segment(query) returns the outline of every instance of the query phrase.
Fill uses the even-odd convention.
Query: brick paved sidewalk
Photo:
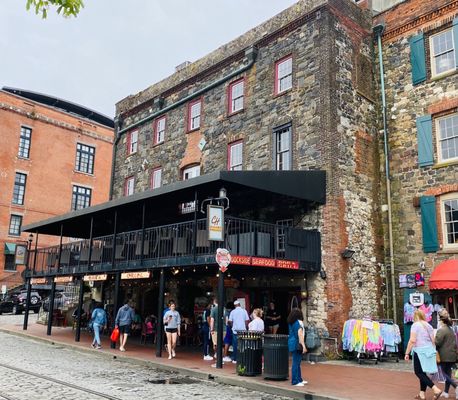
[[[303,388],[293,388],[289,381],[268,381],[260,377],[241,377],[237,375],[233,364],[225,364],[222,370],[211,367],[212,362],[203,360],[200,352],[179,347],[176,359],[168,360],[166,356],[158,359],[155,355],[155,348],[151,345],[141,345],[133,340],[127,341],[126,352],[122,353],[118,350],[110,349],[108,338],[103,337],[103,349],[98,351],[105,356],[126,357],[135,362],[146,362],[154,367],[177,371],[193,376],[204,378],[211,378],[223,383],[238,385],[254,390],[265,391],[269,393],[303,399],[351,399],[364,400],[383,399],[400,400],[411,399],[417,394],[418,382],[412,371],[399,371],[379,368],[375,366],[359,366],[348,362],[318,363],[313,365],[305,362],[302,365],[302,376],[310,383]],[[16,325],[3,326],[1,330],[9,333],[22,334],[41,340],[45,340],[67,345],[83,351],[97,351],[90,348],[92,337],[86,332],[82,332],[80,343],[74,342],[74,331],[70,328],[61,328],[53,327],[52,336],[46,336],[46,326],[32,323],[27,331],[22,331],[22,326]],[[430,393],[428,399],[433,397]]]

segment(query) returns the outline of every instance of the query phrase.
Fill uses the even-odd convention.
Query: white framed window
[[[137,130],[135,131],[129,132],[128,137],[128,143],[127,154],[129,155],[137,152],[138,148],[138,132]]]
[[[20,215],[11,214],[10,218],[9,231],[9,235],[14,236],[20,236],[21,232],[22,224],[23,217]]]
[[[194,165],[196,166],[192,166],[184,168],[182,173],[183,175],[183,180],[186,180],[194,178],[198,176],[200,176],[200,165]]]
[[[235,142],[228,145],[228,170],[233,171],[238,170],[242,170],[243,162],[243,141],[237,141],[239,142]]]
[[[292,166],[291,145],[292,128],[291,124],[274,129],[273,135],[275,155],[275,170],[291,170]]]
[[[77,143],[76,161],[75,166],[75,170],[81,172],[89,174],[93,174],[94,170],[95,147],[94,147],[80,143]]]
[[[73,186],[72,197],[72,202],[71,209],[73,210],[77,210],[85,208],[90,206],[91,200],[92,190],[89,188],[75,185]]]
[[[241,110],[244,108],[244,78],[234,82],[229,85],[229,114],[232,114]]]
[[[442,223],[443,245],[444,249],[458,249],[458,192],[456,192],[441,196],[441,215]]]
[[[454,44],[453,33],[453,29],[448,29],[430,37],[431,70],[432,77],[442,74],[455,69],[455,58],[456,44]]]
[[[161,117],[156,120],[155,127],[154,144],[158,144],[164,142],[165,138],[166,121],[166,117],[164,116],[162,117]]]
[[[188,131],[190,131],[195,130],[200,128],[201,116],[201,99],[198,100],[190,103],[189,102],[188,115]]]
[[[441,118],[436,118],[436,131],[438,155],[439,162],[449,161],[458,159],[458,112]]]
[[[290,55],[276,62],[275,67],[275,93],[279,94],[283,92],[292,88],[292,56]]]
[[[130,177],[125,179],[125,196],[128,196],[133,194],[134,193],[135,183],[135,179],[134,177]]]
[[[154,189],[161,187],[162,183],[162,168],[158,167],[158,168],[153,169],[151,175],[151,188]]]

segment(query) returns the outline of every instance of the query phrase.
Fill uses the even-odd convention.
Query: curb
[[[322,395],[315,393],[301,391],[269,385],[268,381],[263,382],[251,381],[238,377],[230,377],[222,374],[203,372],[190,368],[167,365],[157,361],[147,360],[127,356],[123,354],[115,355],[103,351],[99,352],[94,352],[94,350],[76,345],[45,338],[39,337],[23,332],[15,331],[4,328],[0,328],[0,332],[19,337],[35,340],[42,343],[61,346],[83,353],[88,353],[109,359],[138,365],[151,367],[162,371],[176,373],[203,380],[211,380],[217,383],[240,387],[247,389],[266,393],[278,396],[287,397],[294,399],[307,400],[348,400],[343,398],[331,396]]]

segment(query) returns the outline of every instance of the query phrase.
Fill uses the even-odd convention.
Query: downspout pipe
[[[383,133],[384,144],[385,164],[386,191],[388,211],[388,228],[389,244],[390,262],[391,284],[391,293],[393,317],[394,323],[397,324],[397,305],[395,285],[395,273],[394,254],[393,237],[392,216],[391,193],[391,184],[389,158],[388,132],[387,125],[387,112],[385,90],[382,44],[382,37],[385,27],[382,23],[374,27],[373,31],[377,38],[379,60],[380,78],[380,84],[382,103]]]

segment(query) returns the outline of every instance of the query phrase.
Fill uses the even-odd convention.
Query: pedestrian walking
[[[225,329],[224,342],[224,351],[223,356],[224,354],[223,361],[226,362],[231,362],[232,360],[230,356],[229,358],[229,348],[232,344],[232,330],[228,322],[229,316],[233,308],[233,304],[232,302],[228,302],[225,309],[224,310],[224,325]],[[224,329],[223,327],[223,331],[224,333]]]
[[[169,355],[168,359],[170,360],[176,356],[175,350],[176,346],[177,336],[180,336],[180,332],[181,320],[180,315],[176,309],[176,305],[173,301],[169,301],[169,310],[165,312],[163,319],[167,340],[167,348]]]
[[[405,361],[409,361],[409,356],[412,352],[413,358],[414,371],[420,382],[420,393],[414,398],[419,399],[426,399],[425,391],[428,387],[432,388],[434,395],[433,399],[436,400],[441,396],[442,392],[432,381],[427,374],[437,373],[435,341],[433,334],[433,328],[426,321],[425,313],[419,309],[414,312],[414,322],[411,328],[410,336],[405,355]]]
[[[210,306],[211,308],[211,303],[209,303],[205,309],[203,313],[202,319],[203,321],[202,326],[203,348],[203,359],[207,361],[212,361],[213,357],[209,355],[210,347],[210,322],[211,316],[210,318],[211,313]]]
[[[217,356],[217,337],[218,327],[220,322],[218,319],[218,302],[216,296],[213,300],[213,306],[211,310],[210,317],[210,328],[212,343],[213,343],[214,357],[216,360]],[[226,316],[226,310],[227,309],[223,308],[223,319],[222,323],[223,327],[222,331],[223,333],[223,344],[224,342],[224,337],[226,333],[226,328],[228,313]],[[226,361],[231,361],[231,359],[227,357],[227,350],[225,350],[222,357],[226,357]]]
[[[135,317],[134,304],[131,300],[128,300],[118,311],[115,321],[115,327],[119,329],[120,333],[120,338],[119,336],[120,344],[120,351],[125,352],[125,345],[128,337],[130,333],[132,323]]]
[[[259,308],[255,308],[253,311],[252,316],[253,314],[253,319],[248,325],[248,330],[251,331],[263,332],[264,333],[265,328],[263,319],[262,318],[263,314],[263,310]]]
[[[105,311],[102,307],[102,303],[96,303],[94,310],[93,310],[91,318],[94,335],[93,341],[91,345],[93,348],[100,349],[101,347],[100,333],[100,329],[106,328],[107,324],[107,315]]]
[[[455,388],[455,398],[458,399],[457,385],[451,377],[451,370],[457,360],[457,347],[455,334],[451,327],[452,323],[449,314],[446,309],[442,309],[439,313],[439,328],[436,334],[435,340],[436,346],[439,356],[438,361],[443,373],[445,377],[445,388],[442,397],[449,398],[449,391],[451,385]]]
[[[292,369],[291,373],[293,386],[303,386],[309,382],[302,379],[301,372],[301,365],[302,357],[307,351],[304,340],[305,332],[303,321],[303,314],[301,310],[297,308],[293,308],[288,316],[287,321],[289,330],[288,345],[289,350],[292,354]]]
[[[249,322],[249,317],[247,311],[243,308],[242,308],[239,300],[235,300],[233,304],[235,308],[231,312],[228,319],[228,322],[232,329],[232,344],[233,350],[231,358],[232,359],[232,363],[236,363],[237,357],[237,349],[238,331],[242,331],[246,330]]]

